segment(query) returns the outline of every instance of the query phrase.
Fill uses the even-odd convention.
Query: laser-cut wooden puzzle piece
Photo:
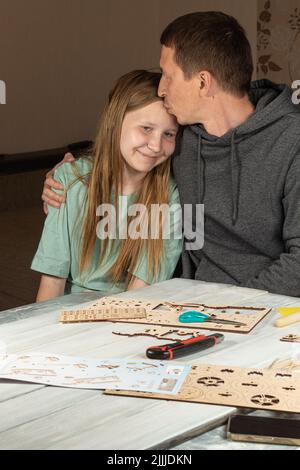
[[[192,339],[200,334],[199,330],[195,330],[187,329],[187,330],[176,328],[157,327],[155,328],[147,328],[143,330],[132,332],[113,331],[112,333],[116,335],[131,337],[144,336],[152,337],[160,340],[164,340],[177,341],[181,339]]]
[[[266,395],[263,394],[259,395],[255,395],[251,397],[251,401],[255,404],[258,404],[264,407],[271,407],[278,404],[280,402],[279,398],[276,397],[272,395]]]
[[[126,307],[130,308],[131,307],[141,307],[147,310],[152,310],[156,308],[160,305],[163,305],[164,301],[159,300],[155,299],[156,300],[140,299],[122,299],[118,297],[110,296],[106,297],[103,297],[96,301],[91,305],[91,308],[107,306]]]
[[[294,334],[291,334],[284,336],[279,340],[285,342],[300,343],[300,336]]]
[[[178,317],[184,308],[192,308],[197,311],[206,313],[212,317],[216,315],[218,319],[231,320],[245,324],[243,325],[227,325],[216,322],[204,323],[185,323],[183,328],[202,329],[242,333],[249,333],[271,310],[271,308],[260,307],[230,306],[208,306],[204,304],[187,302],[183,301],[180,303],[171,302],[164,300],[130,299],[122,299],[118,297],[108,296],[110,297],[103,297],[93,303],[90,307],[85,309],[86,314],[90,311],[96,312],[100,309],[114,306],[120,308],[145,308],[147,316],[143,318],[136,317],[112,319],[114,321],[129,323],[149,324],[170,327],[183,327],[182,323],[178,321]],[[92,319],[84,321],[96,321]]]
[[[108,390],[104,392],[108,394],[179,401],[220,405],[249,408],[274,410],[278,411],[300,413],[300,373],[274,369],[269,369],[241,368],[233,366],[224,366],[204,364],[193,364],[190,372],[177,395],[173,395],[135,392]]]
[[[79,322],[102,321],[117,321],[123,319],[137,319],[146,318],[146,310],[141,307],[121,307],[111,306],[109,307],[103,307],[92,309],[88,309],[72,311],[65,311],[61,312],[60,319],[60,323],[75,323]]]

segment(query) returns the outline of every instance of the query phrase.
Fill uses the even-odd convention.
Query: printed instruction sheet
[[[40,353],[28,353],[20,355],[7,355],[0,357],[0,379],[5,379],[37,383],[53,386],[94,389],[118,389],[158,393],[177,394],[180,389],[190,370],[190,366],[186,365],[156,361],[141,361],[121,359],[110,359],[100,360],[87,358]]]

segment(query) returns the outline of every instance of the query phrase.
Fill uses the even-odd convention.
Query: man
[[[243,29],[235,19],[220,12],[198,12],[179,17],[167,26],[161,37],[161,61],[162,77],[158,92],[165,100],[165,104],[170,113],[174,114],[183,128],[173,160],[173,171],[179,189],[181,204],[204,204],[205,218],[204,247],[200,250],[186,250],[183,254],[183,277],[213,282],[227,283],[266,290],[287,295],[300,296],[300,110],[292,102],[289,87],[262,80],[251,83],[253,68],[250,46]],[[44,192],[44,199],[47,203],[50,192]]]

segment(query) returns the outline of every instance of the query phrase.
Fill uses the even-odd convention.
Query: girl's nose
[[[155,153],[159,153],[161,150],[161,136],[159,135],[152,135],[150,139],[149,140],[147,145],[150,150]]]

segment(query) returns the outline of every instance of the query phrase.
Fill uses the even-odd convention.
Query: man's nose
[[[162,98],[166,96],[166,90],[165,85],[164,78],[162,77],[159,84],[158,91],[158,96]]]

